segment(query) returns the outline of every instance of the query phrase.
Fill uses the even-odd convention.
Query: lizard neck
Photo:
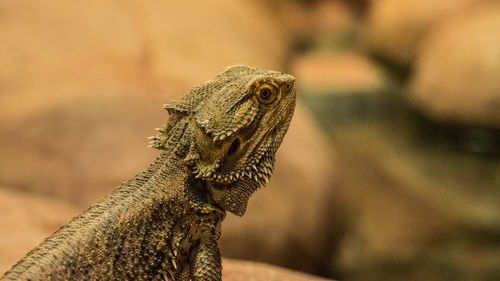
[[[139,174],[131,180],[132,186],[127,181],[121,189],[140,189],[142,194],[149,198],[153,198],[161,196],[166,196],[184,202],[184,204],[201,213],[217,212],[225,214],[222,208],[217,205],[213,199],[210,191],[205,180],[196,178],[194,171],[194,167],[197,159],[193,157],[193,142],[195,127],[196,125],[190,122],[191,118],[187,116],[176,120],[175,124],[171,126],[164,136],[165,145],[160,154],[157,158],[146,171]]]

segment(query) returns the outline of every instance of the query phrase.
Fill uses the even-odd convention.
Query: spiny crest
[[[148,140],[150,141],[150,145],[149,143],[148,147],[162,150],[162,149],[166,149],[165,148],[166,141],[165,128],[155,128],[156,131],[158,131],[158,135],[148,137]]]
[[[165,104],[163,109],[166,109],[170,115],[177,113],[186,114],[196,112],[199,104],[210,95],[210,84],[215,82],[210,80],[201,85],[196,87],[190,90],[180,99],[170,104]]]
[[[185,137],[185,133],[187,129],[188,125],[188,120],[181,118],[175,115],[171,115],[165,127],[158,128],[154,128],[159,132],[158,135],[149,137],[150,143],[149,147],[162,150],[174,149],[173,153],[179,154],[180,152],[175,150],[181,148],[177,145],[181,142],[186,143],[190,141]]]

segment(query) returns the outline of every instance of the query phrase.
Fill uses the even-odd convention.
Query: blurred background
[[[243,219],[229,214],[223,225],[221,246],[223,257],[263,262],[338,280],[500,280],[500,1],[490,0],[330,0],[293,0],[119,1],[5,0],[0,3],[0,272],[4,271],[60,226],[142,169],[158,154],[154,149],[146,149],[147,139],[168,117],[160,106],[182,96],[187,90],[211,78],[231,64],[244,64],[291,73],[297,77],[299,101],[292,125],[279,153],[271,184],[254,194]]]

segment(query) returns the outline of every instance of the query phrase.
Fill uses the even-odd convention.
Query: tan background
[[[156,156],[156,151],[146,148],[148,138],[169,116],[160,106],[182,96],[188,89],[205,81],[232,64],[246,64],[296,74],[299,91],[299,106],[279,154],[271,183],[254,195],[243,219],[229,215],[223,225],[222,252],[226,259],[224,277],[232,281],[247,275],[258,280],[310,280],[315,277],[297,271],[343,280],[491,280],[500,278],[500,201],[500,166],[497,154],[500,104],[500,7],[495,0],[406,1],[402,0],[317,1],[251,0],[167,1],[45,1],[7,0],[0,2],[0,256],[0,273],[8,269],[12,264],[68,220],[146,166]],[[444,141],[455,149],[433,143],[436,123],[445,131],[458,126],[463,134],[448,136]],[[412,121],[415,112],[427,120],[422,131],[419,124]],[[249,263],[231,259],[253,260]],[[288,271],[270,264],[295,270]]]

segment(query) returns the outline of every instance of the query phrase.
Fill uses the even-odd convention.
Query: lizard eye
[[[268,84],[263,84],[257,89],[256,94],[258,101],[262,103],[263,104],[270,104],[272,103],[278,98],[277,91],[272,85]]]

